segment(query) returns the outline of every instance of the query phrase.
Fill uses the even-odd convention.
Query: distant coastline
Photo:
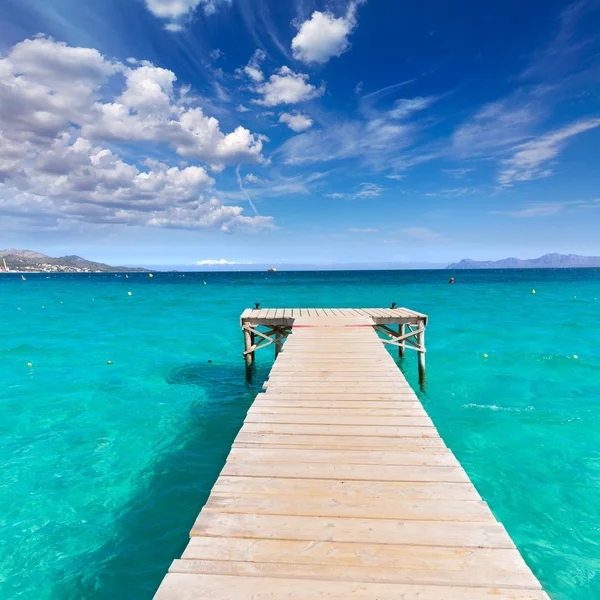
[[[448,265],[446,269],[460,270],[463,269],[526,269],[531,268],[536,269],[547,268],[551,269],[570,268],[596,268],[600,267],[600,257],[566,254],[552,253],[541,256],[540,258],[528,259],[509,258],[493,261],[477,261],[469,259],[464,259],[459,262]]]
[[[113,266],[102,263],[93,262],[75,255],[59,257],[53,257],[29,250],[6,249],[8,250],[0,250],[0,273],[18,273],[22,274],[33,273],[71,273],[134,272],[147,272],[149,269],[132,267]]]

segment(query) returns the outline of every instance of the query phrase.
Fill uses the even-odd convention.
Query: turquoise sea
[[[427,389],[419,394],[440,432],[554,600],[600,599],[600,270],[458,271],[455,286],[448,285],[449,271],[308,272],[179,274],[83,275],[0,275],[0,599],[151,599],[169,564],[186,546],[188,532],[222,466],[247,409],[266,376],[273,357],[270,349],[257,354],[258,368],[252,384],[245,381],[239,314],[259,300],[263,307],[388,307],[392,301],[430,315],[427,337]],[[417,389],[416,356],[409,354],[400,365],[413,387]]]

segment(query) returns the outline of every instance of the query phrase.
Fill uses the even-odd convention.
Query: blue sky
[[[185,264],[216,260],[261,263],[443,263],[465,258],[533,257],[550,251],[600,255],[600,0],[504,2],[446,1],[172,0],[3,0],[4,17],[0,24],[0,247],[26,247],[54,254],[76,253],[95,259],[128,263]]]

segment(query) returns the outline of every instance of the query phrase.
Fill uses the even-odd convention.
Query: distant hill
[[[0,250],[0,272],[4,271],[4,260],[9,270],[9,271],[50,272],[118,272],[145,271],[147,269],[117,266],[112,266],[87,260],[81,257],[74,255],[59,257],[52,257],[30,250],[7,249],[5,250]]]
[[[526,259],[510,258],[494,261],[477,261],[469,259],[464,259],[459,262],[448,265],[445,269],[475,269],[538,268],[569,268],[600,267],[600,257],[589,257],[571,254],[565,255],[556,253],[552,253],[533,259]]]

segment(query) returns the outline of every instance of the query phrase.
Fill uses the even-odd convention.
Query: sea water
[[[419,396],[445,440],[554,600],[600,599],[600,270],[590,270],[457,271],[454,286],[447,283],[450,272],[438,271],[218,273],[104,274],[0,276],[0,597],[28,600],[151,599],[171,561],[184,550],[190,529],[224,463],[234,438],[274,359],[270,348],[257,353],[257,371],[252,383],[245,382],[239,314],[259,301],[263,307],[387,307],[393,302],[430,315],[427,343],[427,387]],[[408,351],[400,367],[417,391],[416,356]]]

